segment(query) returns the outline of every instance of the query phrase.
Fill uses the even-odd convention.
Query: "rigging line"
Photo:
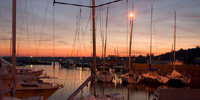
[[[64,96],[66,95],[62,95],[64,94],[59,91],[57,92],[59,92],[61,96],[60,95],[60,99],[61,97],[65,99],[63,100],[67,100],[68,99]],[[55,100],[54,98],[53,100]],[[59,98],[58,100],[60,100]]]
[[[106,50],[107,38],[107,34],[108,24],[108,20],[109,14],[108,16],[109,12],[109,7],[107,7],[107,11],[106,22],[106,32],[105,45],[105,49],[104,53],[105,51],[104,56],[105,54],[104,58],[106,55]]]
[[[83,33],[83,36],[82,41],[84,41],[84,39],[86,32],[87,29],[89,24],[91,15],[90,15],[86,25],[85,30]],[[85,53],[86,55],[86,49],[85,44],[84,42],[84,47]]]
[[[101,30],[100,33],[101,33],[101,38],[103,39],[101,40],[102,41],[102,54],[101,57],[103,57],[104,54],[104,38],[106,37],[104,36],[104,32],[102,31],[102,27],[101,27],[100,31]],[[101,25],[102,26],[102,25]]]
[[[4,32],[4,38],[5,42],[4,40],[5,44],[7,44],[5,36],[4,26],[3,22],[3,18],[1,13],[1,9],[0,11],[0,15],[2,24],[1,23],[3,34]],[[6,45],[6,52],[8,57],[9,53],[8,55],[9,50],[8,52],[8,47]]]
[[[132,37],[131,42],[131,48],[134,47],[134,38],[135,38],[134,35],[134,29],[133,31],[134,27],[134,18],[132,21],[132,29],[131,30],[132,34],[131,39]],[[134,13],[134,4],[132,4],[132,13]],[[131,52],[133,51],[133,52],[132,55],[135,56],[133,54],[136,54],[134,52],[134,48],[133,48]],[[119,55],[119,52],[118,53]],[[132,65],[131,64],[131,66],[132,66]],[[131,71],[132,71],[132,70],[131,69]]]
[[[76,62],[77,62],[77,58],[79,50],[78,49],[79,40],[80,26],[80,18],[81,8],[79,8],[79,10],[77,14],[78,16],[78,20],[77,24],[78,22],[77,31],[77,38],[76,42],[77,40],[76,45],[76,50],[75,54],[76,58]]]
[[[76,57],[78,57],[79,51],[79,44],[80,40],[79,42],[80,36],[79,37],[80,33],[81,23],[81,7],[80,9],[78,23],[78,33],[77,44],[77,48]]]
[[[84,40],[85,38],[85,34],[86,33],[82,32],[83,35],[82,40],[84,51],[85,56],[86,54],[86,49]]]
[[[101,27],[102,27],[101,31],[102,29],[103,39],[103,46],[102,51],[103,49],[103,53],[102,58],[104,56],[105,50],[104,52],[105,46],[105,40],[106,36],[105,38],[104,26],[103,28],[104,22],[104,17],[102,17],[103,16],[104,16],[103,12],[101,17],[103,18],[102,19],[102,23],[101,21],[102,25]],[[103,11],[103,8],[102,9]],[[102,60],[103,62],[103,59]]]
[[[32,16],[33,25],[34,31],[35,33],[35,23],[33,15],[33,9],[32,0],[31,0],[31,4]]]
[[[21,37],[23,31],[23,27],[25,18],[26,7],[28,6],[25,6],[24,9],[24,13],[22,23],[21,31],[18,37],[18,53],[20,53],[20,49],[19,49],[21,41],[20,37]]]
[[[55,67],[55,57],[54,59],[55,55],[55,28],[54,30],[55,26],[54,28],[55,23],[55,19],[54,21],[55,17],[54,19],[55,13],[54,9],[55,11],[55,6],[53,6],[53,62]]]
[[[10,58],[12,55],[12,36],[10,39]]]
[[[87,23],[86,27],[85,28],[84,34],[85,34],[89,24],[91,15],[90,15],[88,20]]]
[[[82,37],[81,44],[83,44],[84,48],[83,46],[84,50],[85,55],[86,54],[86,50],[84,41],[84,37],[85,35],[83,27],[81,29]],[[82,25],[82,18],[81,20],[81,27]],[[81,46],[80,45],[80,47],[81,47]]]
[[[82,21],[82,16],[81,19],[81,28],[82,38],[81,45],[83,44],[84,48],[83,46],[85,54],[86,56],[86,50],[85,46],[84,37],[85,35],[84,30],[82,26],[83,26]],[[81,0],[81,4],[82,4],[82,0]],[[80,47],[81,47],[81,46],[80,46]]]
[[[77,16],[77,32],[76,37],[77,35],[76,40],[78,42],[74,43],[76,44],[76,50],[75,54],[76,58],[78,55],[78,44],[79,40],[80,26],[80,18],[81,8],[79,8],[79,10],[77,14],[78,18]],[[77,60],[77,58],[75,59]]]
[[[84,44],[85,33],[83,31],[82,36],[83,36],[82,41],[84,48],[85,54],[86,56],[86,51],[85,42]],[[87,29],[87,28],[86,27],[86,29]]]
[[[96,21],[96,25],[97,29],[96,27],[96,32],[98,35],[99,33],[101,37],[100,41],[101,40],[102,43],[102,35],[100,31],[101,28],[100,27],[98,31],[98,27],[102,26],[101,25],[100,19],[101,20],[99,12],[99,8],[97,8],[96,11],[96,16],[95,14]],[[99,0],[95,3],[99,4]]]
[[[84,42],[83,46],[84,46],[85,55],[86,57],[86,47]]]
[[[175,67],[176,57],[176,26],[177,28],[176,23],[176,11],[175,9],[174,16],[174,57],[173,66],[175,71]]]
[[[75,85],[76,81],[75,83],[76,77],[76,73],[74,69],[74,80],[73,78],[74,82],[73,91],[75,91]]]
[[[74,72],[70,75],[73,76],[71,78],[70,85],[74,84],[73,83],[74,77],[74,73],[76,72],[72,71]],[[71,90],[74,91],[73,89],[74,89],[72,86]]]
[[[73,43],[71,55],[72,56],[74,52],[76,41],[78,29],[78,16],[79,12],[77,10],[76,23],[75,35],[74,39],[75,38]],[[75,57],[75,54],[74,55]]]
[[[124,1],[122,0],[117,0],[113,1],[106,3],[95,6],[95,7],[99,7],[107,5],[121,1]]]
[[[55,17],[54,19],[55,15],[55,5],[53,5],[53,68],[55,71],[55,26],[54,28],[55,22]],[[54,85],[55,83],[55,78],[54,80]]]
[[[80,22],[81,27],[80,25],[81,29],[82,30],[80,30],[82,35],[82,39],[80,39],[80,43],[79,48],[80,56],[82,56],[82,49],[81,51],[82,45],[86,44],[84,42],[84,37],[83,28],[82,19],[82,15],[79,17],[81,17]],[[85,49],[84,50],[86,53]],[[83,46],[83,48],[84,48],[84,47]]]
[[[34,19],[33,15],[34,17],[33,12],[34,12],[33,9],[32,0],[31,1],[31,5],[32,15],[32,19],[34,31],[35,34],[36,33],[35,30],[35,23]],[[36,52],[37,50],[37,41],[35,35],[34,33],[34,36],[35,44]]]
[[[81,57],[82,54],[81,51],[82,42],[81,44],[82,40],[80,43],[80,33],[84,34],[83,33],[82,22],[82,9],[80,6],[79,10],[80,8],[79,12],[78,16],[79,14],[78,19],[78,31],[77,29],[78,33],[77,46],[77,50],[76,55],[78,58],[79,52]],[[81,1],[80,3],[82,4],[82,0]]]
[[[73,44],[72,48],[71,57],[73,55],[75,46],[76,40],[77,28],[77,27],[76,27],[75,32],[75,35]],[[78,15],[77,14],[76,20],[77,20]],[[77,21],[76,24],[76,25],[77,26]]]
[[[153,18],[152,20],[153,14],[153,6],[151,6],[151,22],[150,26],[151,24],[151,28],[150,41],[150,60],[149,64],[150,62],[150,68],[151,66],[151,61],[152,49],[152,22]]]
[[[44,27],[46,20],[47,13],[49,6],[50,1],[49,3],[50,0],[48,0],[47,6],[45,12],[45,14],[42,27],[41,32],[40,39],[39,37],[39,42],[37,50],[36,56],[38,56],[40,46],[43,33]]]
[[[82,45],[84,45],[84,43],[82,41],[79,46],[78,52],[80,52],[80,56],[82,56],[81,49]]]
[[[99,32],[101,37],[101,41],[102,45],[101,46],[101,52],[102,50],[101,58],[103,55],[103,44],[104,46],[103,40],[104,36],[103,38],[102,27],[102,22],[101,11],[100,13],[101,9],[102,8],[97,8],[97,13],[95,14],[99,17],[96,18],[97,23],[97,27],[99,27],[99,31],[97,32]],[[97,4],[100,4],[100,1],[98,1]]]
[[[105,34],[103,29],[103,25],[102,25],[102,36],[103,38],[102,38],[102,46],[103,46],[103,48],[102,49],[103,52],[102,52],[103,54],[102,54],[102,58],[104,54],[104,46],[105,46]],[[103,24],[103,23],[102,23]]]
[[[104,50],[104,39],[103,26],[103,19],[101,15],[102,15],[101,10],[101,8],[97,9],[99,10],[98,15],[99,13],[99,18],[100,26],[99,24],[101,37],[102,47],[102,55],[101,55],[103,58]],[[99,1],[99,3],[100,3],[100,2]]]
[[[54,66],[53,71],[53,77],[55,77],[55,65],[53,62],[53,68]],[[53,83],[55,86],[55,78],[53,79]],[[54,96],[54,100],[55,100],[55,94]]]
[[[91,8],[91,6],[82,5],[76,4],[66,3],[62,2],[58,2],[54,1],[54,3],[59,4],[69,5],[81,7],[86,7]]]
[[[93,43],[92,38],[92,21],[90,21],[90,36],[91,34],[90,39],[90,52],[92,56],[92,49],[93,51],[92,45],[92,41]],[[92,9],[90,9],[90,17],[92,20],[93,15],[92,17]],[[92,2],[89,2],[90,5],[92,5]]]
[[[81,7],[85,7],[92,8],[92,6],[88,6],[84,5],[76,4],[69,3],[61,2],[54,1],[54,3],[59,4],[69,5]],[[114,0],[116,1],[107,2],[109,3],[102,4],[95,6],[96,8],[99,7],[107,5],[121,1],[124,1],[122,0]]]
[[[79,23],[78,29],[79,27],[78,31],[78,35],[77,48],[77,54],[76,56],[77,58],[80,51],[81,46],[80,48],[79,45],[80,41],[78,40],[80,40],[80,36],[81,26],[81,14],[82,10],[80,6],[79,19],[78,23]]]
[[[73,76],[72,72],[71,71],[69,72],[70,74],[68,78],[68,80],[72,80]],[[66,86],[69,86],[70,84],[70,87],[72,83],[70,82],[72,81],[67,81],[66,85],[67,84]],[[70,95],[70,93],[67,94]],[[70,89],[69,91],[71,91]],[[68,68],[68,70],[69,70],[69,69]],[[71,89],[72,89],[72,88],[71,87]],[[63,93],[63,92],[62,91],[62,93]]]
[[[27,12],[28,14],[27,10],[28,12],[27,5],[27,0],[26,2],[26,19],[27,31],[28,44],[28,56],[30,56],[29,49],[29,37],[28,24],[28,17]]]
[[[156,21],[153,21],[154,25],[153,23],[153,33],[151,34],[154,34],[154,38],[156,39],[154,39],[156,50],[156,52],[158,48],[157,47],[157,39],[156,26]]]
[[[105,62],[106,58],[105,60],[106,55],[106,51],[107,41],[107,31],[108,23],[108,19],[109,7],[107,7],[107,11],[106,20],[106,30],[105,43],[104,52],[103,61],[104,59],[103,63],[104,65],[102,66],[105,66]],[[105,71],[105,68],[104,69]]]
[[[69,86],[65,84],[68,84],[66,82],[69,77],[71,74],[69,75],[68,76],[69,70],[67,70],[64,82],[63,86]],[[61,92],[61,94],[62,96],[63,95],[63,91],[66,89],[64,87]],[[58,100],[62,99],[61,98],[61,96],[60,97]]]

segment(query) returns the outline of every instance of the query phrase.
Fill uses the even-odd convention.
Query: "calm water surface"
[[[27,65],[27,67],[30,67],[36,70],[39,69],[44,69],[46,74],[53,77],[53,76],[57,77],[57,79],[53,79],[43,80],[46,82],[63,84],[65,86],[62,88],[57,90],[54,94],[50,96],[47,100],[66,100],[82,83],[90,76],[90,72],[91,73],[89,68],[86,69],[78,68],[71,69],[61,68],[57,62],[54,71],[52,65]],[[158,88],[162,88],[166,86],[150,86],[143,84],[137,84],[139,85],[133,84],[124,84],[119,77],[120,73],[114,73],[115,77],[115,78],[112,83],[104,83],[96,82],[97,85],[96,90],[97,95],[108,94],[119,93],[121,94],[117,97],[124,97],[124,100],[151,100],[154,98],[154,94],[153,94]],[[88,86],[83,87],[85,88],[75,97],[77,98],[85,96],[87,96],[93,93],[93,88],[91,84],[89,82]]]

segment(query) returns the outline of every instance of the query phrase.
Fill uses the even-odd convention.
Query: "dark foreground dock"
[[[174,89],[176,88],[172,88],[168,89],[160,89],[160,90],[156,92],[157,100],[200,100],[200,94],[199,96],[200,92],[200,89],[192,89],[180,88],[176,89],[178,88]]]

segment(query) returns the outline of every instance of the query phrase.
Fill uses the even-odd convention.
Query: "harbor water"
[[[36,70],[41,69],[45,69],[44,74],[46,74],[52,77],[56,77],[56,79],[46,79],[42,81],[47,82],[49,82],[54,84],[58,83],[59,84],[63,84],[64,86],[63,88],[59,89],[46,100],[65,100],[82,84],[91,74],[90,68],[84,68],[78,67],[71,69],[63,68],[57,63],[55,64],[55,69],[53,69],[53,65],[26,65],[26,67],[29,67]],[[155,85],[142,83],[138,84],[128,84],[122,83],[121,79],[119,77],[121,73],[119,72],[115,73],[113,73],[115,76],[115,78],[112,83],[106,83],[96,82],[96,94],[99,95],[103,95],[103,94],[107,95],[112,94],[119,93],[118,97],[123,97],[124,99],[125,100],[152,100],[155,98],[154,93],[157,90],[161,88],[169,88],[168,86],[162,85]],[[93,94],[93,87],[90,82],[89,84],[85,86],[82,91],[79,92],[79,94],[77,94],[75,98],[78,98],[87,96],[91,94]],[[188,87],[183,87],[186,88],[190,88]]]

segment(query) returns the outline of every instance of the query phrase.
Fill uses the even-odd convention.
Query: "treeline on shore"
[[[32,57],[18,57],[16,58],[17,62],[26,64],[39,63],[37,62],[49,63],[53,61],[59,62],[57,61],[63,61],[67,59],[71,59],[75,61],[75,62],[84,63],[90,63],[92,61],[92,57],[34,57],[30,56]],[[177,51],[176,52],[176,59],[177,61],[181,61],[186,65],[200,65],[200,47],[198,46],[195,47],[197,48],[186,49],[188,50],[181,49]],[[152,60],[155,61],[169,61],[167,62],[173,61],[173,51],[171,52],[167,52],[167,53],[156,56],[155,57],[152,53]],[[107,62],[120,63],[127,63],[129,58],[127,57],[121,57],[113,55],[109,55],[106,59]],[[148,63],[150,57],[148,53],[146,56],[140,55],[136,57],[137,56],[132,56],[132,62],[135,63]],[[103,61],[103,58],[101,57],[97,57],[97,63]],[[3,57],[3,59],[8,60],[6,61],[11,61],[11,57]]]

